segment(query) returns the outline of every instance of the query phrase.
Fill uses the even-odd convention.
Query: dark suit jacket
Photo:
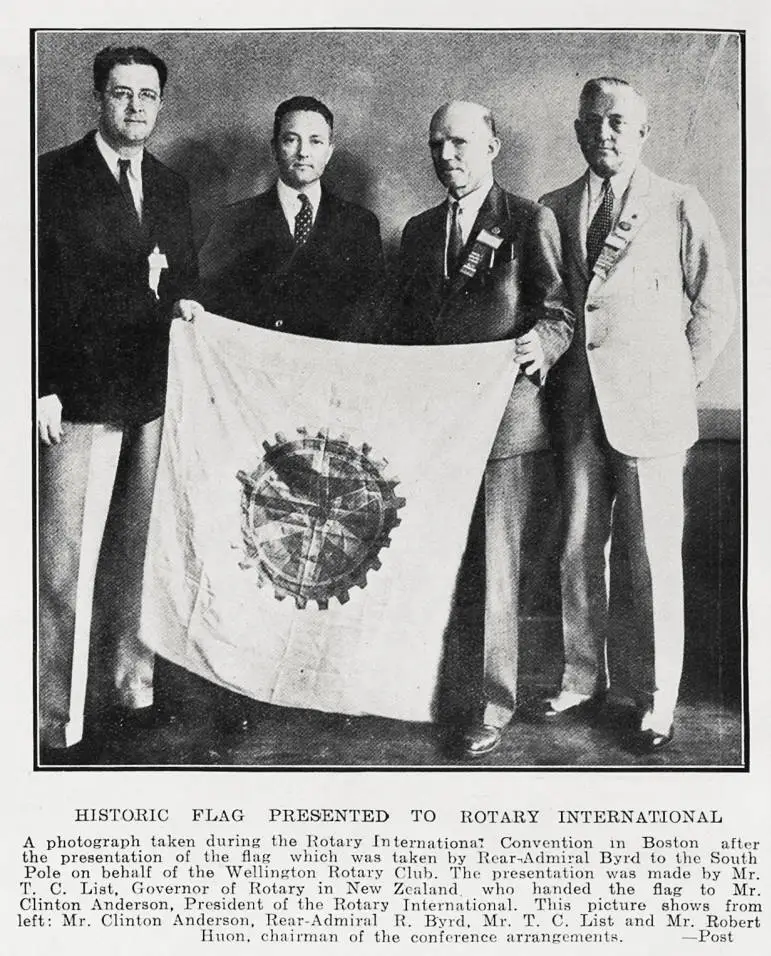
[[[123,425],[149,421],[163,413],[168,357],[168,337],[173,301],[196,294],[197,270],[186,181],[145,151],[142,163],[143,220],[140,226],[99,151],[92,132],[76,143],[40,157],[38,168],[38,272],[39,394],[58,394],[66,420]],[[159,302],[148,285],[148,256],[156,245],[169,261],[158,286]]]
[[[489,250],[473,279],[458,272],[445,281],[443,275],[447,206],[446,202],[411,219],[405,227],[401,243],[399,304],[395,323],[387,337],[392,342],[406,344],[446,344],[493,341],[514,338],[536,327],[550,368],[570,344],[573,322],[561,276],[560,235],[553,214],[537,204],[510,194],[495,183],[482,205],[465,249],[469,250],[483,227],[504,239],[492,262]],[[515,384],[490,457],[503,458],[549,445],[540,385],[521,373]]]
[[[201,251],[203,285],[202,302],[208,311],[264,328],[334,340],[356,340],[363,336],[358,329],[367,323],[370,309],[376,301],[383,278],[383,256],[378,220],[369,210],[342,200],[323,188],[316,219],[308,241],[301,247],[296,247],[274,187],[264,193],[228,206],[213,227]]]

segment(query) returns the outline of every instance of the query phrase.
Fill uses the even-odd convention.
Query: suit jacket
[[[198,279],[186,182],[145,150],[142,164],[143,214],[141,226],[97,148],[93,131],[80,141],[42,156],[38,164],[38,313],[39,395],[58,394],[66,420],[123,425],[149,421],[163,413],[168,359],[168,337],[172,306],[176,298],[194,296]],[[162,271],[157,298],[149,286],[149,256],[155,246],[167,256],[168,268]]]
[[[358,340],[378,295],[384,272],[382,247],[378,220],[369,210],[342,200],[324,188],[311,234],[304,246],[296,246],[283,212],[275,186],[263,194],[230,205],[213,227],[201,251],[203,284],[202,299],[207,310],[253,325],[302,335],[337,340]]]
[[[622,246],[606,277],[588,272],[578,228],[588,173],[570,185],[544,196],[541,201],[554,211],[560,228],[568,288],[577,321],[573,343],[550,377],[547,388],[556,436],[562,444],[574,442],[581,433],[594,389],[607,439],[619,452],[636,458],[681,453],[698,438],[696,387],[706,376],[730,334],[735,312],[734,293],[717,224],[695,188],[667,181],[639,165],[632,178],[613,232]]]
[[[535,328],[540,336],[549,369],[569,345],[574,320],[569,310],[561,273],[559,233],[553,215],[543,207],[504,191],[495,183],[483,202],[464,251],[470,250],[482,228],[499,236],[504,241],[493,257],[488,249],[472,279],[460,272],[444,280],[447,202],[408,220],[401,242],[399,302],[396,323],[387,336],[391,342],[407,344],[445,344],[494,341],[513,338]],[[548,446],[544,402],[539,384],[521,372],[515,383],[490,456],[498,459]]]

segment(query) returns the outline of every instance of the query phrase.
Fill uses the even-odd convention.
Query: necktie
[[[464,245],[459,220],[461,208],[458,202],[453,202],[447,251],[447,271],[448,277],[453,275],[459,264]]]
[[[295,218],[295,241],[296,245],[303,245],[307,242],[313,223],[313,213],[311,204],[306,194],[300,193],[298,197],[301,207]]]
[[[128,171],[131,161],[127,159],[118,159],[119,175],[119,186],[124,198],[135,215],[139,220],[139,215],[135,204],[133,195],[130,186],[128,178]]]
[[[586,242],[588,267],[591,272],[597,260],[611,228],[613,217],[613,205],[614,199],[613,192],[609,179],[604,179],[600,204],[594,216],[587,232]]]

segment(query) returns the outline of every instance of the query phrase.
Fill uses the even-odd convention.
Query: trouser
[[[83,733],[94,589],[98,561],[114,489],[124,489],[123,498],[115,509],[106,534],[120,547],[120,589],[113,589],[101,616],[109,629],[114,653],[113,680],[118,703],[131,709],[152,705],[153,654],[138,638],[142,577],[151,505],[160,444],[162,418],[143,425],[121,428],[65,421],[63,438],[59,445],[40,446],[38,499],[39,557],[38,700],[40,745],[56,748],[71,746],[81,740]]]
[[[562,690],[591,696],[609,687],[620,698],[630,698],[643,709],[671,715],[676,705],[682,670],[684,642],[684,611],[682,545],[684,516],[683,497],[684,453],[652,458],[627,457],[610,447],[598,420],[577,442],[562,450],[559,460],[559,478],[563,503],[564,537],[561,564],[563,633],[565,660]]]
[[[489,460],[484,476],[485,524],[485,587],[483,694],[484,700],[483,723],[501,728],[512,719],[516,706],[518,670],[520,565],[521,540],[529,502],[533,468],[534,454],[529,453],[502,459]]]

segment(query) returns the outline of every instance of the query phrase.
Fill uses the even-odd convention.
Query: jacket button
[[[599,307],[597,304],[593,303],[588,303],[586,306],[586,311],[596,311]]]
[[[281,319],[275,320],[274,327],[279,330],[282,329],[284,325],[284,321]]]
[[[586,345],[587,350],[593,350],[597,348],[598,346],[596,343],[590,342]]]

